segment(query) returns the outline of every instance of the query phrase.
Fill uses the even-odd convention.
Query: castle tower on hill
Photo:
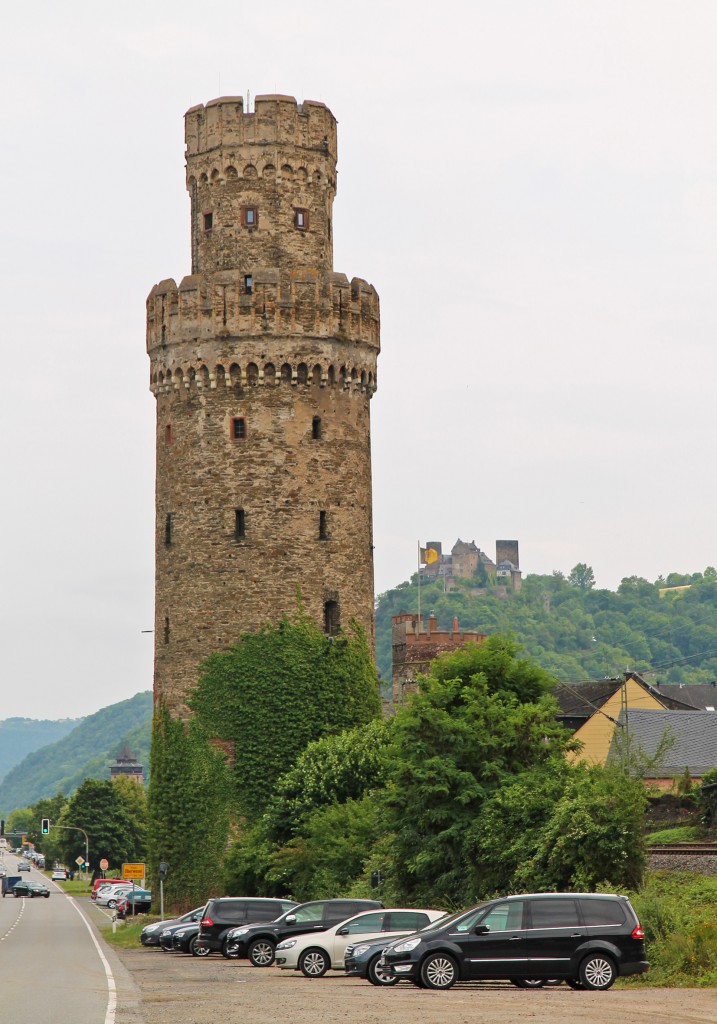
[[[373,570],[369,402],[375,390],[380,337],[378,294],[366,281],[333,272],[332,208],[336,187],[336,120],[324,104],[275,95],[256,97],[254,113],[244,112],[242,97],[224,97],[190,109],[185,116],[187,185],[191,200],[192,273],[179,283],[166,279],[152,289],[147,302],[147,347],[151,362],[151,388],[157,399],[155,697],[177,714],[184,713],[184,696],[196,683],[198,666],[208,655],[296,609],[298,589],[306,612],[331,635],[356,619],[373,643]]]

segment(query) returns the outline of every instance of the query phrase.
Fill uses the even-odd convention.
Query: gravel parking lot
[[[140,1001],[134,1019],[143,1024],[204,1024],[215,1021],[224,1024],[433,1024],[473,1024],[477,1021],[504,1024],[527,1021],[533,1024],[632,1024],[669,1022],[673,1024],[714,1024],[717,1019],[717,992],[707,989],[613,989],[604,993],[575,992],[564,986],[524,992],[507,983],[464,983],[447,992],[423,991],[406,982],[390,989],[378,989],[365,982],[334,974],[313,981],[277,968],[257,969],[216,956],[203,959],[140,948],[114,950],[137,987]]]

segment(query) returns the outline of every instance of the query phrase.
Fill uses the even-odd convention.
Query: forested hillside
[[[41,798],[55,796],[59,791],[68,796],[87,778],[109,779],[109,764],[127,743],[139,761],[148,768],[152,709],[152,693],[148,691],[104,709],[86,718],[62,739],[34,751],[9,772],[0,785],[0,808],[6,816],[13,809],[29,806]]]
[[[425,616],[434,611],[441,629],[450,629],[457,615],[460,630],[510,633],[527,654],[562,681],[569,682],[615,676],[629,668],[648,675],[649,682],[708,683],[717,679],[717,572],[713,567],[691,575],[674,573],[654,583],[636,576],[623,579],[616,592],[594,587],[591,567],[580,564],[567,576],[558,572],[548,576],[527,576],[518,595],[497,585],[480,590],[474,582],[458,579],[459,590],[444,594],[442,582],[421,585],[421,609]],[[391,680],[391,615],[417,611],[417,587],[415,578],[379,596],[377,607],[377,661],[383,681]]]
[[[26,755],[44,746],[60,739],[75,728],[83,719],[42,720],[14,717],[0,721],[0,781],[16,765],[20,763]]]

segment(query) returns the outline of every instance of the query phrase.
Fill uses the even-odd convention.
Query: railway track
[[[698,842],[686,843],[664,844],[654,844],[647,847],[648,854],[672,855],[689,854],[710,855],[717,856],[717,842]]]

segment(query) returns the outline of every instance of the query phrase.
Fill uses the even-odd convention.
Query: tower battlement
[[[186,153],[188,162],[195,156],[211,152],[221,147],[262,146],[293,146],[326,154],[335,164],[337,156],[336,120],[326,104],[310,100],[299,104],[294,97],[282,95],[261,95],[254,98],[254,113],[244,112],[244,99],[240,96],[225,96],[190,108],[185,115],[185,129]]]
[[[252,272],[250,286],[245,274],[234,272],[186,276],[179,285],[170,279],[155,285],[147,300],[147,350],[154,363],[173,358],[184,358],[200,344],[249,335],[260,338],[264,335],[297,336],[308,341],[311,337],[332,339],[339,343],[356,343],[372,351],[373,362],[380,346],[380,320],[379,299],[374,287],[358,277],[350,281],[345,275],[336,273],[321,275],[303,271],[288,276],[271,268]]]

